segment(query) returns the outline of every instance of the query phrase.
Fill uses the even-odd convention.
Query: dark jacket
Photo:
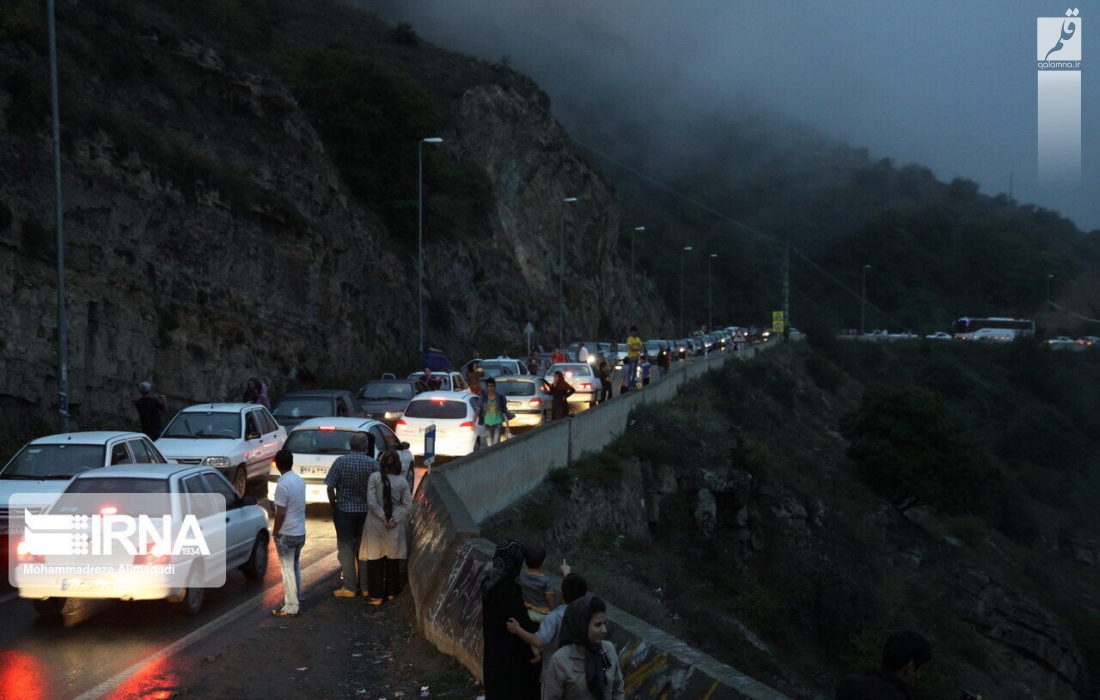
[[[515,414],[507,410],[507,396],[498,392],[495,399],[498,403],[499,410],[505,421],[515,417]],[[489,400],[486,393],[482,395],[482,399],[478,415],[478,424],[484,424],[484,418],[486,410],[486,405]]]

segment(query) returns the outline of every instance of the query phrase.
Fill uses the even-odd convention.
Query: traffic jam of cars
[[[432,351],[421,358],[422,369],[402,377],[390,372],[369,380],[355,393],[339,389],[297,390],[284,394],[271,410],[259,402],[214,402],[186,406],[169,421],[155,439],[134,431],[84,431],[45,436],[27,442],[0,470],[0,534],[13,585],[40,615],[58,615],[68,599],[163,600],[186,615],[200,611],[206,588],[222,586],[230,572],[238,569],[246,579],[263,579],[268,560],[269,510],[258,503],[257,494],[271,500],[279,474],[272,461],[281,448],[295,454],[293,469],[306,483],[307,504],[328,503],[325,479],[334,461],[351,450],[351,436],[366,432],[375,458],[388,449],[399,454],[403,473],[414,485],[414,466],[423,469],[428,430],[434,431],[431,456],[445,459],[465,456],[488,445],[480,416],[487,391],[499,392],[507,408],[505,435],[542,426],[555,416],[552,384],[559,375],[572,389],[562,407],[567,415],[584,411],[626,390],[642,388],[677,361],[727,348],[738,348],[760,338],[753,330],[733,328],[677,340],[647,340],[632,363],[624,342],[580,341],[523,359],[504,356],[476,358],[456,368],[444,354]],[[84,566],[89,552],[107,556],[94,567]]]

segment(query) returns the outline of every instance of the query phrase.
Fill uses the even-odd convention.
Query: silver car
[[[575,391],[569,398],[567,402],[585,404],[589,407],[596,406],[598,393],[602,387],[602,383],[596,375],[594,367],[587,363],[559,363],[551,366],[545,375],[545,379],[548,384],[552,384],[554,380],[554,375],[557,371],[561,371],[566,381],[572,386]]]
[[[507,397],[507,408],[515,417],[508,421],[509,426],[522,427],[535,427],[549,421],[550,417],[552,396],[546,392],[546,383],[543,377],[525,374],[523,375],[503,375],[495,378],[497,392]]]

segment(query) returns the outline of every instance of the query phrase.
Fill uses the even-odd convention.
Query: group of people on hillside
[[[607,609],[603,600],[588,593],[586,581],[563,562],[561,569],[564,576],[559,591],[543,569],[546,553],[541,546],[525,546],[514,539],[496,546],[492,564],[482,583],[483,661],[483,680],[486,700],[623,700],[624,682],[615,647],[607,639]]]
[[[407,559],[406,520],[413,501],[409,479],[402,472],[402,463],[396,450],[384,450],[376,461],[373,436],[363,431],[350,437],[349,452],[334,461],[325,480],[337,541],[337,557],[341,571],[341,586],[332,593],[337,598],[367,597],[367,604],[380,605],[400,594],[404,587],[405,563]],[[305,483],[293,470],[293,453],[284,449],[277,453],[275,463],[281,474],[274,494],[275,518],[272,532],[280,562],[284,587],[284,603],[271,614],[280,617],[296,617],[300,611],[300,554],[305,542]]]

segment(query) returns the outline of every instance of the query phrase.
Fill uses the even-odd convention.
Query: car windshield
[[[416,418],[447,419],[462,419],[467,417],[467,404],[463,401],[440,399],[427,399],[425,400],[413,400],[404,413],[405,417]]]
[[[361,395],[362,399],[370,401],[393,400],[408,400],[412,398],[414,394],[413,387],[407,382],[370,382],[365,386]]]
[[[49,511],[54,514],[77,513],[87,514],[94,503],[94,511],[103,512],[107,507],[120,514],[158,516],[171,514],[171,505],[168,496],[168,481],[160,478],[134,478],[113,476],[113,477],[79,479],[73,480]],[[104,498],[101,504],[87,494],[102,494]],[[134,498],[120,498],[118,494],[135,494]],[[165,496],[160,498],[154,496]]]
[[[501,394],[512,396],[530,396],[535,394],[535,386],[534,382],[517,380],[498,380],[496,383],[496,391]]]
[[[349,441],[354,432],[346,430],[339,430],[319,428],[317,429],[308,429],[292,430],[283,447],[295,453],[324,454],[345,454],[350,450]]]
[[[240,415],[235,412],[204,412],[192,411],[178,414],[163,432],[160,438],[176,438],[237,439],[241,438]]]
[[[506,374],[516,373],[518,370],[516,363],[510,363],[506,364],[498,362],[489,361],[485,361],[481,363],[480,367],[486,377],[497,377]]]
[[[304,398],[295,398],[285,399],[278,404],[272,412],[275,417],[319,417],[332,415],[332,402],[326,398]]]
[[[568,365],[553,365],[548,372],[548,379],[552,382],[555,371],[561,371],[566,378],[577,376],[593,376],[593,371],[590,365],[584,364],[572,364]]]
[[[35,479],[68,478],[87,470],[104,466],[105,462],[105,445],[71,444],[28,444],[15,455],[0,474],[0,478],[20,479]]]

